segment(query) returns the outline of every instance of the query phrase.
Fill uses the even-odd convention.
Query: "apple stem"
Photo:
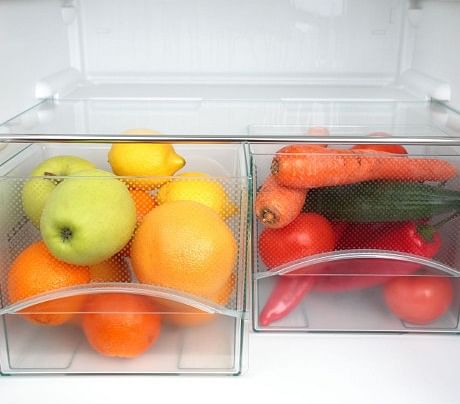
[[[57,185],[61,182],[62,182],[62,179],[50,179],[46,178],[46,179],[51,181]],[[51,177],[56,177],[56,174],[48,172],[44,172],[44,176]]]
[[[61,230],[61,237],[63,241],[66,241],[71,239],[72,235],[72,231],[68,228],[65,228]]]

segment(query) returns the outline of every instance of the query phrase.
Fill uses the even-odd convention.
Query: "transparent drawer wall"
[[[460,176],[460,159],[455,146],[404,145],[409,155],[378,151],[340,152],[331,149],[349,149],[353,146],[345,142],[323,149],[311,145],[293,146],[280,151],[287,144],[251,145],[251,161],[253,173],[255,210],[254,223],[253,319],[256,331],[328,332],[416,332],[457,333],[459,329],[460,299],[460,260],[459,249],[460,221],[458,217]],[[286,215],[294,210],[293,218],[278,229],[268,229],[279,218],[278,214]],[[296,204],[293,190],[302,190],[305,201]],[[269,176],[274,177],[276,186],[262,188]],[[275,190],[280,184],[289,189],[288,194]],[[283,208],[284,198],[291,198],[288,208]]]
[[[248,221],[248,178],[244,145],[218,145],[192,144],[174,145],[176,152],[186,160],[185,167],[172,177],[115,177],[131,190],[133,181],[145,185],[145,181],[154,180],[157,185],[144,187],[141,192],[147,192],[156,205],[151,212],[169,204],[159,201],[159,184],[189,184],[185,189],[193,188],[196,184],[206,184],[191,191],[192,198],[202,198],[204,202],[185,205],[187,222],[189,216],[199,218],[212,216],[203,239],[198,238],[192,226],[190,237],[195,237],[196,243],[188,244],[178,232],[169,232],[155,245],[153,239],[140,237],[142,224],[137,204],[137,223],[133,238],[139,237],[137,259],[146,272],[168,266],[168,258],[161,255],[163,250],[174,253],[174,238],[178,236],[176,245],[195,245],[198,251],[210,251],[209,260],[200,267],[204,272],[201,278],[193,274],[193,253],[184,248],[175,250],[185,271],[192,267],[188,282],[180,279],[172,286],[165,282],[144,281],[146,276],[133,268],[133,248],[126,247],[112,259],[113,267],[94,272],[92,265],[69,268],[78,271],[89,266],[90,276],[63,288],[49,280],[64,264],[54,257],[39,271],[35,270],[43,255],[42,233],[25,214],[23,207],[23,190],[34,167],[53,156],[71,155],[90,160],[97,168],[109,171],[108,154],[111,144],[68,144],[44,143],[27,145],[1,165],[0,189],[2,205],[0,220],[2,230],[0,242],[1,253],[0,365],[2,374],[45,373],[204,373],[237,374],[241,371],[241,360],[245,330],[245,282],[247,263]],[[220,213],[205,205],[207,186],[221,191]],[[221,251],[219,257],[226,256],[226,279],[219,279],[223,274],[213,256],[219,247],[219,238],[225,241],[227,250]],[[46,188],[48,183],[65,184],[70,178],[49,176],[37,179]],[[23,298],[42,283],[51,283],[47,292]],[[167,229],[176,216],[170,212],[157,228]],[[63,221],[80,202],[77,194],[76,202],[62,209]],[[206,173],[209,177],[177,177],[181,172]],[[113,234],[107,233],[100,240],[102,249],[111,242]],[[25,250],[37,245],[41,247],[24,259],[19,259]],[[83,176],[79,180],[83,189],[95,177]],[[32,197],[38,201],[41,195],[39,186]],[[114,177],[100,177],[99,181],[114,181]],[[174,261],[172,257],[169,270],[174,271]],[[206,285],[211,285],[215,289],[205,292]],[[153,224],[147,233],[156,232]]]

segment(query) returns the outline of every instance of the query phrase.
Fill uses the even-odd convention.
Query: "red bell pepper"
[[[394,275],[402,275],[414,272],[419,268],[420,264],[403,261],[391,261],[384,259],[356,259],[335,264],[331,271],[338,275],[314,276],[301,275],[297,276],[280,276],[272,292],[259,317],[259,323],[265,326],[288,315],[312,289],[322,292],[341,292],[370,287],[386,282]],[[441,239],[436,227],[424,223],[400,222],[387,224],[349,224],[345,229],[339,223],[336,228],[340,232],[344,232],[338,236],[337,248],[342,249],[374,249],[404,252],[431,259],[439,250],[441,243]],[[348,273],[351,265],[353,269],[353,275],[342,276]]]
[[[431,258],[435,256],[441,245],[441,238],[435,227],[424,223],[405,222],[397,223],[371,224],[354,224],[349,226],[345,235],[341,238],[339,248],[344,249],[374,249],[407,253],[426,258]],[[364,259],[342,260],[329,269],[328,276],[322,276],[315,285],[315,290],[322,292],[341,292],[371,287],[382,284],[391,279],[393,275],[407,275],[416,271],[420,268],[420,264],[404,260],[374,259]]]

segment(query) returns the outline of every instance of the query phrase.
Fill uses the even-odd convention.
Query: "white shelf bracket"
[[[427,75],[414,69],[408,69],[400,76],[400,84],[407,88],[412,92],[419,94],[429,99],[434,99],[440,101],[449,101],[451,98],[451,89],[449,83]]]
[[[64,93],[76,87],[77,83],[81,81],[82,77],[81,73],[76,69],[72,68],[68,68],[43,78],[36,83],[35,90],[35,95],[37,99],[57,98]]]

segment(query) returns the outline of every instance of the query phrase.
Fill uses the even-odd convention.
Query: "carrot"
[[[381,160],[381,167],[380,172],[374,179],[385,179],[401,181],[411,181],[415,182],[434,181],[445,182],[457,175],[457,168],[449,162],[444,160],[423,158],[411,158],[397,157],[389,158],[387,157]]]
[[[296,188],[307,188],[342,185],[371,180],[386,179],[406,181],[447,181],[457,175],[457,168],[447,161],[436,159],[414,158],[395,156],[391,153],[380,152],[376,154],[366,150],[337,150],[314,147],[307,145],[290,145],[279,150],[272,162],[271,173],[281,185]]]
[[[296,188],[310,188],[354,183],[355,182],[364,181],[370,177],[370,173],[375,167],[375,160],[369,159],[361,159],[361,153],[350,150],[342,150],[328,149],[299,144],[287,146],[279,150],[272,162],[271,169],[272,174],[281,185]]]
[[[397,144],[357,144],[352,147],[351,150],[359,150],[369,152],[369,151],[380,152],[386,152],[396,154],[408,154],[408,153],[405,147],[401,145]]]
[[[307,189],[298,189],[288,188],[281,185],[270,175],[265,181],[257,193],[255,200],[255,210],[257,218],[261,222],[267,227],[272,228],[280,228],[287,225],[295,219],[301,212],[307,193]]]

